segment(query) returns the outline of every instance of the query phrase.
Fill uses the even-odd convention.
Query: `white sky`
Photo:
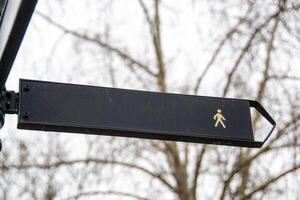
[[[70,38],[61,41],[53,55],[53,46],[62,35],[61,31],[45,22],[41,17],[34,14],[31,22],[8,80],[7,87],[10,90],[18,90],[18,78],[38,79],[65,82],[110,86],[105,70],[98,72],[93,71],[98,67],[103,67],[100,55],[99,64],[88,55],[84,58],[75,57],[70,51],[72,47]],[[200,73],[210,57],[212,51],[215,47],[213,41],[223,33],[222,27],[217,27],[217,19],[212,18],[204,8],[207,6],[205,2],[194,7],[184,1],[176,1],[176,11],[167,7],[175,2],[170,0],[165,3],[166,7],[162,16],[164,27],[162,34],[163,42],[163,46],[169,63],[168,83],[172,92],[179,92],[184,83],[194,81],[196,76]],[[134,57],[143,57],[143,60],[151,60],[151,55],[146,54],[145,49],[150,48],[149,42],[144,42],[144,39],[147,35],[148,30],[145,28],[143,19],[136,17],[142,14],[137,12],[137,4],[120,0],[118,4],[114,4],[113,13],[104,10],[102,14],[97,13],[97,8],[92,5],[87,5],[85,1],[75,0],[69,0],[63,14],[60,7],[50,1],[39,1],[36,9],[53,17],[54,20],[65,25],[70,29],[81,31],[87,29],[97,31],[103,31],[104,27],[98,27],[97,24],[103,25],[106,20],[112,25],[111,39],[114,45],[130,49],[133,53]],[[200,95],[219,96],[220,92],[215,84],[222,81],[221,78],[224,72],[224,65],[228,65],[228,61],[224,62],[218,61],[218,65],[211,70],[205,81],[204,88]],[[16,128],[16,121],[15,116],[7,116],[7,121],[6,126],[3,132],[5,137],[9,137],[8,132]],[[126,78],[120,78],[118,87],[141,89],[140,87],[133,84],[126,84]],[[83,136],[79,135],[71,135],[74,145],[82,143]],[[293,66],[300,66],[299,56],[295,56],[288,62]],[[29,140],[33,133],[25,131],[19,131],[16,133],[23,133],[19,137]],[[81,148],[74,151],[74,155],[79,157],[84,155],[86,149],[83,145]],[[78,75],[83,72],[88,70],[90,74],[88,78]],[[241,10],[235,9],[230,13],[234,16],[239,14]],[[121,67],[117,69],[118,74],[122,74],[124,69]],[[209,186],[205,189],[213,191]],[[299,51],[294,54],[300,55]],[[82,65],[78,65],[81,61]],[[33,137],[37,137],[36,133]],[[181,14],[176,15],[176,12]]]

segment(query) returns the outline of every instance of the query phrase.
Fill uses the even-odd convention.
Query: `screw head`
[[[30,86],[29,85],[25,85],[24,87],[24,91],[28,92],[30,90]]]
[[[23,118],[26,119],[28,118],[30,114],[28,113],[30,112],[24,112],[23,114]]]

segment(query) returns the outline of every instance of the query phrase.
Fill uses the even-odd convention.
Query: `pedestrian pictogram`
[[[223,119],[225,121],[226,120],[222,114],[221,115],[222,111],[223,110],[219,109],[217,110],[217,114],[214,115],[214,120],[216,121],[215,126],[216,127],[218,127],[219,123],[220,124],[224,127],[222,128],[226,128],[225,123],[224,125]]]

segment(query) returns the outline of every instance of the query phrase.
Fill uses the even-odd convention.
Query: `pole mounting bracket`
[[[18,114],[19,100],[19,94],[13,91],[3,91],[1,95],[1,104],[2,110],[3,110],[5,114]]]
[[[13,91],[7,91],[5,90],[1,92],[0,97],[0,128],[2,128],[4,124],[5,114],[18,114],[19,100],[19,94]]]
[[[13,91],[9,91],[3,90],[0,94],[0,129],[4,126],[5,118],[5,114],[18,114],[19,106],[19,94]],[[0,138],[0,153],[2,149],[2,142]]]

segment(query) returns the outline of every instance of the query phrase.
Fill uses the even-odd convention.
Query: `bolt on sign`
[[[6,0],[0,10],[0,60],[0,128],[4,123],[5,114],[18,114],[18,129],[64,132],[139,138],[213,144],[246,147],[261,147],[268,139],[275,127],[276,123],[263,107],[256,101],[240,99],[210,97],[140,91],[112,88],[79,85],[20,79],[19,92],[5,91],[5,84],[13,63],[35,7],[37,0]],[[250,108],[254,108],[273,126],[263,141],[257,141],[254,136]]]

